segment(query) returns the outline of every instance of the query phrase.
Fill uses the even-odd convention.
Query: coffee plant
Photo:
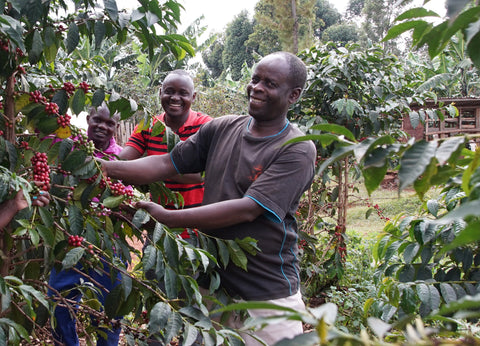
[[[161,193],[171,199],[178,198],[159,184],[135,188],[104,176],[93,157],[96,149],[83,130],[72,124],[72,117],[106,102],[112,115],[117,112],[126,120],[139,109],[135,102],[121,95],[109,84],[104,84],[92,75],[102,61],[98,55],[88,60],[71,58],[82,43],[90,42],[97,51],[107,41],[122,45],[140,41],[143,52],[151,57],[159,51],[166,52],[177,59],[193,53],[192,47],[182,35],[158,35],[156,26],[171,27],[179,22],[180,4],[172,0],[162,2],[139,0],[139,7],[130,13],[119,11],[115,0],[104,0],[101,8],[92,0],[58,1],[27,0],[2,2],[3,11],[0,22],[0,204],[22,192],[30,207],[20,211],[8,226],[1,230],[0,247],[0,290],[1,298],[0,321],[0,343],[10,345],[51,341],[50,328],[57,323],[51,315],[56,305],[75,306],[74,311],[81,321],[79,333],[87,344],[95,344],[96,329],[122,326],[127,344],[144,345],[151,335],[167,344],[181,335],[184,345],[190,345],[201,335],[206,345],[238,343],[241,339],[235,331],[225,329],[211,319],[198,285],[191,273],[202,273],[210,282],[210,294],[219,287],[219,277],[214,269],[232,262],[246,269],[246,252],[255,253],[257,249],[253,238],[225,241],[198,234],[201,247],[194,247],[179,237],[180,230],[171,230],[158,223],[143,211],[136,211],[130,205],[140,198],[149,198],[144,193],[147,189],[156,199]],[[81,272],[86,282],[75,288],[85,296],[78,304],[67,297],[66,292],[55,292],[50,298],[47,294],[49,272],[53,268]],[[121,275],[121,284],[108,293],[104,307],[98,301],[98,289],[89,284],[89,270],[104,272],[107,265],[112,278]],[[31,201],[38,188],[34,182],[41,182],[41,188],[52,196],[50,204],[44,207],[32,206]],[[148,244],[141,255],[132,245],[134,240],[141,239],[144,228],[150,229]],[[132,271],[126,266],[132,262],[131,253],[141,258]],[[146,279],[144,274],[150,270],[155,278]],[[178,139],[168,136],[172,147]],[[216,301],[219,307],[226,303],[226,299]],[[91,325],[89,316],[99,323]]]

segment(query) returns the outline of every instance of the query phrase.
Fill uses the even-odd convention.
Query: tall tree
[[[241,72],[243,64],[245,63],[250,67],[253,63],[253,58],[251,49],[245,46],[249,36],[253,31],[253,25],[248,16],[248,11],[243,11],[238,15],[237,15],[231,23],[227,26],[225,40],[225,44],[222,56],[222,62],[225,70],[230,70],[233,81],[241,79]]]
[[[374,43],[381,42],[386,35],[388,31],[393,25],[393,21],[397,16],[408,4],[412,2],[411,0],[407,0],[400,3],[395,0],[365,0],[363,8],[361,13],[363,17],[362,24],[362,41],[366,42],[369,41]],[[396,41],[385,41],[383,44],[385,49],[392,51],[398,50],[397,46],[398,42]]]
[[[310,47],[313,41],[313,29],[315,18],[314,7],[315,9],[315,0],[260,0],[255,9],[255,17],[259,24],[271,28],[277,32],[283,50],[289,51],[294,53],[307,47]]]
[[[342,17],[336,8],[327,0],[317,0],[315,6],[315,13],[314,34],[317,38],[321,39],[324,31],[333,25],[337,24],[341,21]]]
[[[331,41],[339,43],[342,45],[352,42],[357,42],[359,38],[357,25],[353,24],[344,23],[340,23],[328,27],[322,34],[322,41]]]
[[[204,62],[211,74],[211,77],[215,79],[219,77],[224,70],[224,66],[222,61],[222,57],[224,49],[225,34],[213,34],[208,40],[205,50],[202,51],[202,58]]]

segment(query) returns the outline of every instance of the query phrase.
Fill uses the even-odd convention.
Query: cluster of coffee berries
[[[0,101],[0,110],[4,108],[3,104],[4,103]]]
[[[148,315],[148,311],[147,310],[143,310],[141,314],[142,318],[145,322],[146,323],[150,322],[149,321]]]
[[[58,114],[59,110],[59,106],[55,103],[53,102],[49,102],[51,103],[46,103],[45,107],[45,111],[47,114],[51,114],[53,115]]]
[[[88,83],[84,82],[80,82],[79,84],[79,88],[84,89],[82,90],[86,93],[88,92],[90,87]]]
[[[72,95],[75,91],[75,86],[70,82],[64,82],[62,89],[66,91],[68,95]]]
[[[3,136],[4,134],[4,133],[1,129],[0,131],[0,136]]]
[[[16,51],[17,56],[21,58],[22,57],[25,55],[23,51],[18,47],[17,46]]]
[[[45,191],[49,189],[50,177],[50,168],[48,165],[47,160],[48,158],[46,153],[36,152],[32,158],[31,157],[31,162],[33,166],[33,180],[36,181],[42,182],[44,183],[43,187],[42,187]]]
[[[4,40],[0,41],[0,49],[7,52],[9,51],[10,40],[2,41]]]
[[[94,141],[89,140],[86,144],[85,147],[86,149],[86,153],[89,155],[93,155],[95,151],[95,146],[93,142]]]
[[[120,182],[116,182],[110,185],[110,189],[112,193],[114,196],[131,195],[130,197],[133,196],[133,190],[128,190],[124,184]]]
[[[108,186],[111,186],[112,183],[110,178],[108,177],[106,177],[102,179],[101,180],[99,183],[99,188],[103,190],[104,189]]]
[[[83,237],[76,235],[70,235],[68,239],[68,245],[72,247],[77,247],[81,246],[84,239]]]
[[[47,101],[46,97],[43,96],[39,90],[35,90],[35,91],[30,92],[30,99],[29,97],[30,102],[41,103],[43,103]]]
[[[70,124],[71,116],[68,114],[64,114],[66,115],[59,115],[57,118],[57,124],[62,127],[65,128],[69,126]]]
[[[369,208],[373,208],[377,213],[381,220],[390,221],[390,218],[384,216],[383,211],[378,204],[372,205],[368,201],[367,205]]]
[[[25,149],[26,150],[32,149],[29,147],[29,143],[25,141],[22,141],[20,144],[21,148]]]

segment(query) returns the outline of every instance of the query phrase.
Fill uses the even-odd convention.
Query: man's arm
[[[130,146],[125,146],[122,150],[118,155],[119,159],[126,160],[133,160],[142,157],[142,155],[139,151],[134,148]]]
[[[168,210],[156,203],[142,201],[137,203],[136,207],[144,209],[152,215],[157,221],[162,223],[171,228],[175,228],[188,227],[204,229],[215,229],[253,221],[265,211],[262,207],[250,198],[245,197],[238,199],[228,200],[193,208],[173,210]]]
[[[6,227],[10,222],[18,211],[19,211],[29,206],[22,190],[21,190],[16,193],[15,198],[6,201],[0,204],[0,229]],[[39,195],[34,196],[33,199],[32,205],[42,207],[48,205],[50,201],[50,195],[44,191],[40,191]],[[38,186],[44,185],[39,183]]]
[[[125,183],[136,184],[147,184],[167,179],[177,174],[177,172],[171,160],[170,155],[153,155],[129,161],[108,161],[100,159],[95,159],[102,164],[102,170],[105,175],[111,178],[122,179]]]
[[[169,179],[179,183],[186,184],[198,184],[203,182],[203,176],[199,173],[194,173],[190,174],[186,174],[184,175],[178,174],[170,178]],[[134,148],[130,146],[125,146],[118,156],[121,160],[134,160],[142,157],[142,154]]]

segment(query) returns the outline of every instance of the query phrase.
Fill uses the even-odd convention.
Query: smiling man
[[[216,118],[202,126],[197,133],[175,147],[170,155],[152,156],[132,161],[101,162],[105,173],[114,178],[120,178],[132,183],[146,183],[165,179],[173,175],[205,171],[205,192],[202,206],[180,210],[168,210],[153,202],[138,202],[137,207],[145,209],[157,220],[170,227],[195,227],[212,236],[227,239],[250,237],[256,239],[260,251],[254,256],[248,255],[247,272],[231,262],[226,268],[218,268],[221,278],[221,285],[232,297],[249,301],[263,301],[291,308],[298,311],[305,308],[300,291],[297,225],[295,215],[300,198],[312,182],[315,172],[316,147],[310,140],[284,145],[289,140],[303,136],[302,132],[287,120],[288,108],[299,99],[306,81],[306,66],[296,55],[285,52],[276,52],[261,59],[255,68],[247,90],[249,102],[248,115],[241,116],[231,115]],[[301,321],[282,321],[255,332],[269,346],[284,338],[291,338],[303,332]],[[270,316],[279,313],[275,311],[251,309],[248,313],[252,316]],[[244,334],[246,345],[260,345],[255,339]],[[240,327],[233,318],[228,324],[235,328]]]
[[[147,156],[168,154],[168,144],[164,139],[165,131],[152,136],[153,127],[158,121],[162,122],[172,130],[182,142],[198,131],[202,125],[211,120],[210,116],[192,110],[191,106],[196,97],[193,79],[185,70],[173,70],[164,79],[160,91],[160,100],[164,112],[154,117],[151,126],[144,128],[136,127],[119,155],[119,159],[131,160],[139,158],[146,154]],[[203,178],[198,174],[177,176],[165,181],[165,186],[171,190],[180,193],[183,199],[183,208],[199,207],[202,203],[204,190]],[[177,209],[178,206],[170,202],[165,205],[169,209]],[[189,238],[188,231],[183,231],[182,238]],[[158,203],[165,204],[165,200],[161,197]]]
[[[96,156],[102,157],[102,154],[109,155],[117,155],[122,151],[122,147],[116,144],[114,137],[114,135],[119,126],[120,114],[116,113],[111,116],[110,111],[105,102],[96,108],[92,107],[89,114],[87,117],[87,124],[88,126],[87,131],[88,139],[93,141],[97,152]]]

